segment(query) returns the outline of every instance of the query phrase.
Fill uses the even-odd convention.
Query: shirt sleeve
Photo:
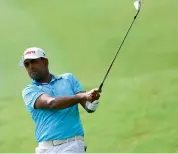
[[[71,79],[73,88],[75,94],[82,91],[85,91],[81,84],[80,83],[76,78],[74,75],[70,74]]]
[[[25,103],[27,107],[33,108],[34,110],[34,106],[35,102],[39,96],[43,94],[44,93],[39,87],[35,86],[27,86],[22,92],[22,96]]]

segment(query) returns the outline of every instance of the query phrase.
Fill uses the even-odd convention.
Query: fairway
[[[49,59],[49,67],[52,74],[60,74],[69,72],[75,75],[80,81],[83,87],[88,90],[99,86],[109,65],[117,50],[136,12],[131,0],[68,0],[64,1],[60,0],[0,0],[0,52],[1,56],[0,65],[0,141],[0,153],[9,152],[9,153],[22,152],[33,152],[37,145],[34,134],[34,124],[26,108],[22,99],[22,89],[31,82],[24,68],[18,66],[18,63],[25,49],[32,46],[42,47],[45,50]],[[151,0],[143,0],[143,5],[141,11],[130,32],[118,56],[104,85],[98,110],[93,114],[88,114],[80,106],[81,116],[85,132],[85,140],[88,147],[87,152],[120,152],[125,153],[138,152],[178,152],[178,124],[177,120],[178,114],[178,96],[178,21],[177,17],[178,11],[177,7],[178,5],[178,0],[163,0],[159,1]]]

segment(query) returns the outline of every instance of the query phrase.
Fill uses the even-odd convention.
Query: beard
[[[36,71],[31,71],[29,74],[29,75],[31,78],[32,79],[38,81],[43,79],[44,78],[44,74],[42,72]]]

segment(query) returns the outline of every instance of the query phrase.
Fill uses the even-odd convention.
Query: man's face
[[[30,77],[35,80],[39,80],[43,79],[46,74],[47,74],[48,68],[48,64],[47,59],[41,58],[37,58],[39,59],[27,59],[24,61],[24,65]]]

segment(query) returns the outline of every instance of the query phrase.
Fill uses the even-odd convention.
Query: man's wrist
[[[79,93],[77,94],[76,94],[80,102],[86,102],[87,100],[86,94],[84,93]]]

